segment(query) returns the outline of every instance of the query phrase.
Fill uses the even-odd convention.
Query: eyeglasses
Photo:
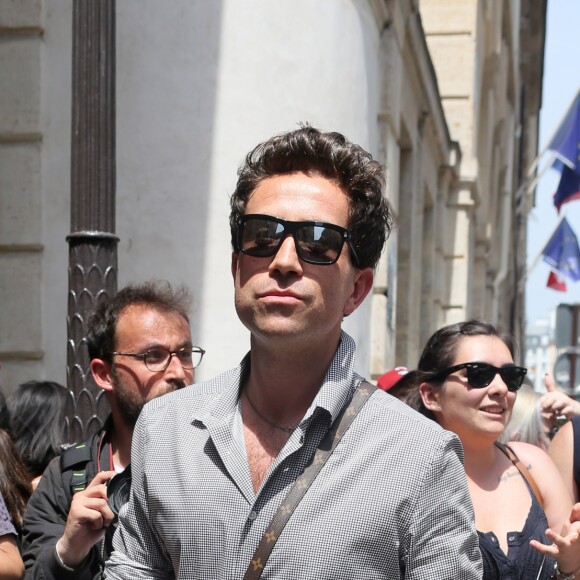
[[[168,368],[173,354],[177,357],[184,369],[195,369],[201,362],[205,351],[199,347],[195,346],[190,348],[185,348],[175,351],[171,351],[161,347],[153,348],[143,353],[134,353],[114,352],[108,353],[117,356],[125,356],[142,359],[149,370],[153,372],[163,372]]]
[[[428,380],[437,382],[442,381],[449,375],[459,370],[466,369],[467,380],[470,386],[477,388],[483,388],[488,386],[493,380],[495,376],[499,373],[509,391],[515,392],[522,386],[524,378],[527,372],[526,368],[513,365],[502,367],[496,367],[490,364],[482,362],[472,362],[459,364],[433,374]]]
[[[298,257],[305,262],[318,265],[332,265],[338,260],[345,242],[349,245],[354,265],[358,264],[358,257],[354,249],[350,234],[345,228],[329,223],[317,221],[289,221],[262,214],[251,214],[238,217],[237,250],[254,257],[272,257],[277,253],[287,235],[293,236]]]

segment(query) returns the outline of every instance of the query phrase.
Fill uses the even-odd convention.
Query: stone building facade
[[[324,130],[338,130],[373,153],[387,168],[388,192],[398,223],[378,268],[374,293],[344,325],[359,346],[357,370],[372,379],[394,365],[414,366],[425,339],[442,324],[476,316],[496,322],[522,337],[526,219],[529,203],[522,187],[525,169],[536,153],[545,24],[545,0],[253,0],[241,3],[234,0],[118,0],[116,5],[117,129],[116,232],[118,236],[119,285],[154,277],[188,285],[196,296],[192,322],[194,341],[208,350],[197,379],[207,378],[237,363],[249,346],[248,335],[233,310],[228,221],[228,197],[244,154],[259,141],[307,122]],[[0,381],[5,392],[21,381],[36,378],[66,381],[67,235],[70,230],[72,3],[68,0],[0,0],[0,359],[3,365]]]

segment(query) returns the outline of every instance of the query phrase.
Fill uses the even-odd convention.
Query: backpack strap
[[[80,491],[84,490],[88,486],[87,468],[87,464],[91,461],[92,457],[91,446],[87,441],[70,447],[63,451],[61,455],[60,462],[61,472],[72,471],[71,479],[69,484],[71,496]]]
[[[63,487],[68,496],[68,510],[72,501],[74,494],[84,490],[99,470],[99,451],[106,435],[106,431],[95,434],[83,443],[72,444],[63,451],[60,457],[60,465]],[[99,572],[94,576],[95,580],[103,577],[104,562],[110,553],[105,553],[105,535],[91,549],[98,564]],[[116,526],[110,526],[107,530],[107,534],[113,534]]]
[[[98,463],[98,457],[97,457],[99,445],[98,441],[104,437],[104,433],[98,433],[83,443],[74,444],[63,451],[60,457],[60,467],[63,480],[69,479],[68,486],[71,498],[76,492],[84,491],[99,469],[94,465]],[[70,473],[69,478],[65,475]]]
[[[502,451],[515,466],[527,482],[543,510],[544,508],[543,499],[540,491],[528,468],[523,464],[513,449],[506,444],[503,444],[496,440],[495,446]]]

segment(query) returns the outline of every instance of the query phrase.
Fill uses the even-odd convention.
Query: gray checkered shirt
[[[132,490],[130,502],[123,509],[114,542],[115,551],[105,567],[107,580],[166,578],[213,580],[241,579],[268,523],[291,486],[307,464],[332,421],[349,401],[361,378],[353,372],[355,342],[345,333],[319,392],[303,420],[272,465],[257,494],[253,490],[245,448],[239,402],[239,391],[250,368],[247,356],[238,367],[214,379],[153,400],[144,409],[135,429],[132,451]],[[482,578],[481,563],[472,507],[462,464],[462,451],[458,438],[379,389],[370,398],[291,517],[274,548],[263,572],[263,579],[361,580],[376,579],[468,580]]]

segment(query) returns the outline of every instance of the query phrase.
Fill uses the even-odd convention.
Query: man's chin
[[[179,381],[179,382],[166,385],[163,389],[161,389],[151,396],[148,401],[163,395],[168,394],[181,389],[186,386],[185,382]]]

